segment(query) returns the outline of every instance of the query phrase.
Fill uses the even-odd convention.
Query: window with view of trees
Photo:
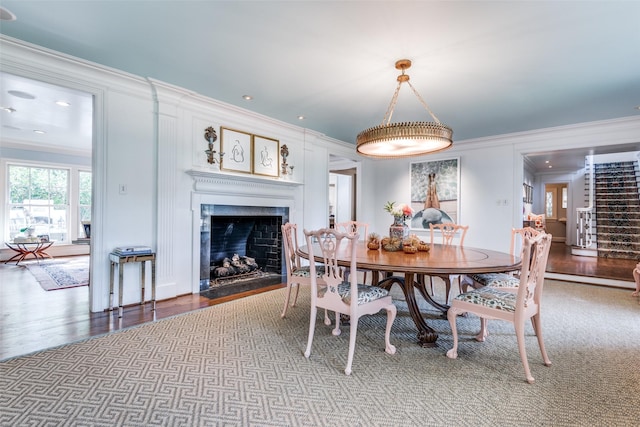
[[[90,221],[91,213],[91,172],[69,168],[8,164],[7,168],[8,182],[8,236],[10,240],[30,229],[34,236],[47,236],[51,241],[68,242],[76,235],[83,236],[81,221]],[[79,231],[72,236],[72,227]],[[77,173],[76,177],[72,177],[72,172]],[[72,184],[77,178],[77,186]]]

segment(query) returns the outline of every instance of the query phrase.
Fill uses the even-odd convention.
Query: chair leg
[[[358,319],[352,319],[350,327],[349,348],[347,364],[345,370],[345,375],[350,375],[352,371],[352,365],[355,348],[358,323]]]
[[[332,335],[337,336],[338,336],[341,334],[340,325],[341,313],[337,312],[334,312],[336,321],[335,327],[332,331]]]
[[[484,342],[486,339],[488,335],[487,322],[489,321],[485,318],[481,317],[480,320],[480,329],[479,333],[475,336],[476,341],[480,342]]]
[[[540,318],[540,313],[532,317],[532,323],[534,324],[534,328],[538,341],[541,353],[545,366],[551,366],[552,363],[549,358],[546,351],[543,339]]]
[[[395,346],[391,344],[390,339],[390,335],[392,326],[397,314],[397,308],[394,304],[390,304],[390,305],[386,307],[387,315],[387,323],[385,333],[385,352],[389,354],[395,354],[396,350]]]
[[[281,314],[281,318],[285,318],[289,306],[290,300],[291,292],[293,284],[288,282],[287,286],[287,290],[285,299],[284,303],[284,307],[282,312]],[[296,294],[296,299],[297,297],[297,292]]]
[[[304,353],[305,357],[309,359],[311,352],[311,348],[315,330],[316,317],[317,313],[317,307],[312,304],[310,311],[310,320],[308,340],[306,349]]]
[[[450,293],[451,287],[451,281],[449,277],[442,277],[442,278],[445,283],[445,304],[449,304]]]
[[[524,368],[525,372],[525,376],[528,383],[533,384],[535,381],[534,377],[531,374],[526,352],[525,339],[524,324],[516,322],[515,327],[516,334],[518,346],[519,351]]]
[[[331,325],[331,321],[328,314],[328,310],[325,309],[324,314],[325,312],[324,319],[324,324],[328,326]]]
[[[458,338],[457,327],[456,323],[458,311],[452,308],[450,308],[447,313],[447,317],[450,324],[450,327],[452,331],[453,341],[453,347],[447,351],[446,356],[452,359],[456,359],[458,355],[457,351],[458,347]]]
[[[290,305],[293,307],[295,307],[297,302],[297,300],[300,288],[300,284],[298,282],[296,285],[295,295],[294,293],[293,303]]]

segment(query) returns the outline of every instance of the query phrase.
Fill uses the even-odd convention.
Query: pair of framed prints
[[[221,132],[220,151],[225,154],[220,165],[222,170],[274,177],[279,177],[280,168],[279,167],[279,140],[256,135],[232,129],[221,127]]]

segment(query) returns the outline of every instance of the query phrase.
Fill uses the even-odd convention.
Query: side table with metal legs
[[[114,290],[114,271],[117,264],[118,268],[119,299],[118,310],[118,317],[122,319],[123,311],[123,282],[124,264],[129,263],[140,263],[141,280],[141,298],[140,303],[142,306],[145,302],[145,296],[146,262],[151,261],[151,278],[152,294],[151,299],[153,312],[156,308],[156,290],[155,265],[156,253],[132,255],[125,255],[114,253],[109,253],[110,263],[110,310],[113,310]]]

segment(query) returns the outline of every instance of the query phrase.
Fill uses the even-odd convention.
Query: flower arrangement
[[[388,202],[384,206],[385,211],[389,212],[396,219],[404,221],[412,216],[414,212],[412,208],[407,204],[400,204],[396,206],[395,202]]]

